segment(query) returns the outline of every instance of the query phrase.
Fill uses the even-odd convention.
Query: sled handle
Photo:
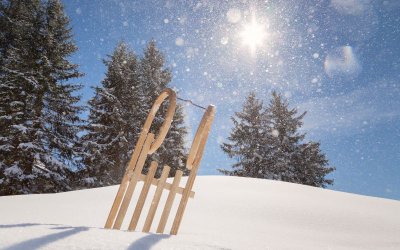
[[[200,147],[201,145],[206,143],[208,135],[208,131],[210,130],[211,124],[213,122],[215,111],[215,106],[213,105],[209,105],[206,110],[203,116],[198,128],[190,150],[189,153],[186,164],[186,168],[190,171],[193,167],[197,168],[199,163],[199,159],[203,153],[204,147]]]
[[[169,105],[167,111],[166,116],[157,136],[149,149],[148,154],[154,153],[160,146],[163,142],[170,128],[172,122],[176,107],[176,94],[171,88],[165,88],[160,94],[154,103],[150,111],[145,123],[143,127],[143,131],[144,131],[146,135],[149,131],[152,123],[158,110],[167,97],[169,98]]]

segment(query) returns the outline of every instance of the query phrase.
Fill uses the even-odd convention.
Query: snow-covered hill
[[[267,180],[217,176],[202,176],[197,179],[194,189],[197,195],[190,200],[178,235],[174,236],[102,229],[117,190],[117,186],[55,194],[0,197],[0,248],[5,249],[180,249],[372,249],[400,249],[400,201],[389,200],[314,188],[306,186]]]

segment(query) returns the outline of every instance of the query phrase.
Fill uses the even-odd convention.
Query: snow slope
[[[117,186],[55,194],[0,197],[0,248],[5,249],[171,249],[400,249],[400,201],[369,197],[268,180],[218,176],[200,176],[196,181],[194,189],[196,193],[195,198],[190,200],[178,235],[174,236],[102,229],[117,190]],[[138,229],[144,223],[141,219]],[[138,188],[135,193],[137,198]],[[143,213],[148,213],[144,208]]]

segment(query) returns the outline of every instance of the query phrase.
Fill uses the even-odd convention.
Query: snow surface
[[[117,190],[117,186],[69,192],[64,193],[0,197],[0,248],[7,249],[184,249],[400,249],[400,201],[363,196],[275,181],[234,177],[216,176],[199,176],[196,181],[194,189],[196,196],[189,201],[178,236],[150,234],[102,229]],[[138,229],[142,228],[147,209],[144,208]],[[152,228],[153,232],[157,224],[160,211],[158,211]],[[122,228],[126,229],[130,218],[126,218]],[[165,229],[170,229],[170,220]],[[136,198],[141,186],[135,192]],[[132,214],[131,207],[128,214]]]

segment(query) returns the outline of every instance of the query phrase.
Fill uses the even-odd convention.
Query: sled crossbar
[[[215,112],[215,108],[212,104],[208,106],[199,125],[186,161],[186,169],[190,172],[184,187],[179,186],[183,174],[183,170],[177,170],[170,184],[167,181],[171,168],[166,165],[163,167],[161,175],[158,179],[154,177],[158,167],[157,161],[152,161],[146,174],[142,174],[145,162],[149,155],[153,154],[161,145],[170,127],[176,106],[176,95],[174,91],[170,89],[165,89],[156,100],[151,109],[142,130],[118,190],[104,228],[113,229],[121,229],[122,224],[126,214],[138,182],[143,181],[143,186],[141,190],[128,227],[129,232],[136,229],[151,187],[153,184],[156,188],[142,230],[144,232],[149,232],[158,209],[162,194],[166,189],[168,192],[168,196],[161,212],[161,216],[155,233],[164,233],[165,228],[169,218],[176,195],[180,194],[181,198],[174,218],[170,234],[177,235],[186,206],[189,198],[193,198],[196,193],[192,190],[197,173],[214,116]],[[157,136],[150,132],[150,127],[157,111],[163,102],[169,96],[169,104],[164,121]]]
[[[166,181],[164,188],[164,189],[169,190],[171,190],[172,186],[173,185],[167,182]],[[179,194],[183,194],[184,190],[184,188],[182,187],[177,187],[176,193]],[[160,181],[160,179],[156,179],[154,178],[151,183],[152,185],[157,186]],[[144,181],[147,175],[141,174],[139,178],[140,181]],[[190,198],[194,198],[195,193],[196,192],[192,191],[190,193]]]

